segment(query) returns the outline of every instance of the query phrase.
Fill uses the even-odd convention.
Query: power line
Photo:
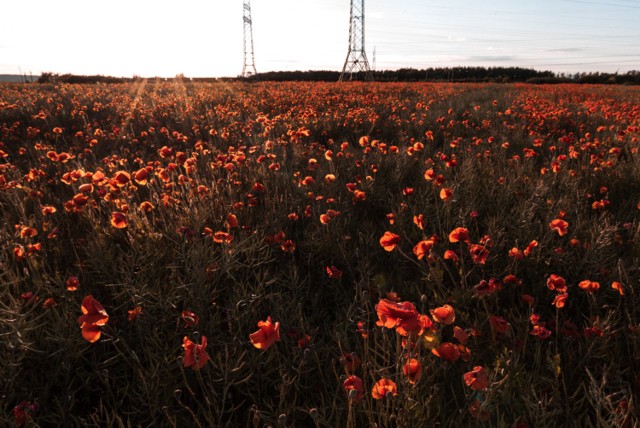
[[[339,81],[344,81],[348,74],[348,79],[352,80],[354,71],[356,73],[363,72],[366,80],[373,80],[373,78],[365,50],[365,15],[364,0],[351,0],[349,39],[349,46],[347,55]]]

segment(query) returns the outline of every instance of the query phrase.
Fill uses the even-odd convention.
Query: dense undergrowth
[[[620,87],[361,83],[155,84],[142,81],[133,84],[82,86],[0,86],[0,280],[0,422],[22,426],[458,426],[635,426],[640,386],[639,238],[640,232],[640,89]]]

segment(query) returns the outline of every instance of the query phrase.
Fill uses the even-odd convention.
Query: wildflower
[[[592,293],[596,291],[600,288],[600,286],[599,282],[592,281],[588,280],[582,280],[578,285],[580,288],[590,293]]]
[[[78,278],[74,276],[70,276],[66,281],[66,289],[69,291],[75,291],[77,290],[79,286],[79,282]]]
[[[101,303],[94,299],[92,295],[84,296],[81,306],[81,309],[83,313],[77,320],[82,330],[82,334],[85,339],[91,343],[95,342],[100,339],[101,333],[100,326],[106,325],[109,317]]]
[[[444,342],[434,349],[432,349],[432,353],[438,357],[450,362],[454,362],[460,358],[460,352],[459,348],[455,344],[448,342]]]
[[[387,231],[380,239],[380,244],[384,250],[390,252],[394,250],[397,245],[400,241],[400,237],[392,232]]]
[[[413,251],[414,255],[420,260],[429,255],[434,245],[433,240],[423,240],[419,242],[414,246]]]
[[[552,305],[559,309],[563,308],[565,306],[565,302],[568,296],[568,293],[561,293],[557,295],[556,295],[552,303]]]
[[[192,367],[193,370],[198,370],[204,366],[208,361],[210,357],[206,351],[207,343],[207,338],[203,334],[200,345],[193,342],[186,336],[184,336],[182,345],[185,351],[183,362],[185,367]]]
[[[568,232],[568,228],[569,224],[565,221],[561,219],[553,219],[549,224],[550,229],[553,231],[557,232],[559,236],[563,236]]]
[[[280,341],[279,322],[272,323],[272,319],[269,315],[266,321],[259,321],[258,324],[259,330],[249,335],[249,338],[254,346],[259,349],[266,350],[273,345],[273,342]]]
[[[549,290],[558,292],[559,293],[565,293],[567,290],[566,281],[562,277],[555,274],[551,274],[548,279],[546,284]]]
[[[622,283],[618,282],[619,281],[615,281],[611,283],[611,288],[617,291],[622,296],[624,295],[624,291]]]
[[[433,318],[433,320],[439,323],[443,323],[446,325],[452,324],[455,320],[455,311],[453,307],[447,304],[445,305],[429,311]]]
[[[364,393],[364,388],[362,380],[358,376],[354,375],[349,375],[343,383],[343,389],[348,393],[349,398],[357,402],[361,399]],[[350,391],[356,391],[353,393]]]
[[[329,277],[333,279],[339,279],[341,278],[343,273],[341,270],[334,266],[326,266],[326,271]]]
[[[390,329],[394,327],[399,335],[405,336],[411,333],[417,333],[423,328],[420,315],[413,304],[409,302],[401,302],[397,303],[387,299],[381,299],[376,306],[376,310],[379,318],[376,325],[385,327]]]
[[[468,242],[469,240],[469,233],[467,229],[462,227],[459,227],[455,229],[449,234],[449,242],[454,243],[463,241]]]
[[[377,400],[382,399],[386,397],[390,394],[394,396],[397,395],[397,387],[395,383],[390,379],[384,378],[375,383],[372,389],[372,397]]]
[[[181,314],[181,316],[185,324],[184,327],[187,328],[193,327],[199,323],[199,317],[193,312],[187,310],[183,310]]]
[[[127,218],[127,217],[124,213],[120,212],[113,212],[111,218],[111,225],[116,228],[121,229],[126,228],[128,223]]]
[[[138,306],[133,309],[129,310],[128,311],[128,321],[132,321],[134,319],[143,312],[141,306]]]
[[[403,373],[407,378],[411,384],[417,383],[421,377],[422,373],[422,367],[419,361],[414,358],[409,358],[403,367]]]
[[[484,390],[488,387],[489,381],[487,372],[485,368],[481,366],[475,366],[472,371],[468,372],[463,375],[464,382],[468,386],[473,390]]]

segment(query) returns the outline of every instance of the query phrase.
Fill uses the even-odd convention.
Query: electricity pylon
[[[241,76],[245,78],[257,73],[255,65],[254,50],[251,13],[250,0],[244,0],[243,7],[244,42],[244,62]]]
[[[339,81],[344,81],[345,79],[352,80],[353,74],[363,72],[365,80],[373,80],[373,76],[367,58],[365,50],[365,17],[364,0],[351,0],[350,24],[349,33],[349,47],[348,52]]]

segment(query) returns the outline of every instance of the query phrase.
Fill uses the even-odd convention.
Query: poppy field
[[[627,86],[412,83],[228,83],[154,82],[145,80],[122,85],[0,85],[0,424],[4,426],[335,427],[505,426],[510,427],[575,426],[638,427],[640,370],[640,88]]]

